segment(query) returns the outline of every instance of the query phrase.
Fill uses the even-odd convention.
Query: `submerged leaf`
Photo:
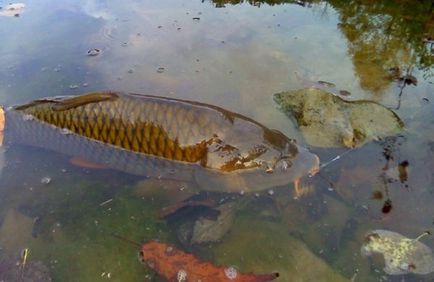
[[[374,199],[379,200],[383,199],[384,195],[383,197],[383,192],[376,190],[378,191],[374,191],[372,194],[371,199]]]
[[[411,273],[420,274],[427,274],[434,271],[434,258],[431,249],[427,246],[419,241],[420,238],[427,233],[425,233],[414,239],[407,238],[398,233],[386,230],[374,230],[367,234],[365,238],[365,243],[361,249],[362,253],[368,256],[377,253],[384,255],[385,264],[384,271],[388,274],[395,275]]]
[[[183,252],[167,244],[151,241],[142,245],[140,253],[140,257],[146,264],[160,275],[169,281],[205,281],[222,282],[226,281],[255,282],[263,282],[275,280],[279,275],[278,273],[264,274],[244,273],[240,273],[233,267],[218,267],[209,262],[202,261],[191,254]]]
[[[399,175],[400,182],[403,183],[407,181],[408,180],[408,176],[407,167],[409,166],[409,162],[406,160],[400,163],[398,167]]]
[[[356,101],[347,101],[326,91],[314,88],[307,88],[298,90],[285,92],[274,94],[274,99],[279,105],[284,113],[291,118],[294,118],[306,140],[311,145],[322,147],[357,147],[362,145],[370,140],[395,134],[403,128],[404,124],[394,112],[387,108],[375,102],[362,100]]]
[[[393,204],[392,206],[392,201],[389,199],[387,199],[384,203],[382,208],[382,212],[385,214],[390,213],[391,209],[392,211]]]

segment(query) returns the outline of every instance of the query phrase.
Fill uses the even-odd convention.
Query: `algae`
[[[102,181],[96,172],[90,176],[85,173],[55,172],[51,165],[59,167],[59,163],[51,161],[48,167],[40,168],[22,180],[32,186],[31,191],[26,187],[10,187],[16,191],[2,200],[3,204],[1,210],[3,224],[0,228],[1,242],[5,255],[15,256],[27,247],[30,251],[29,262],[41,261],[49,267],[51,278],[55,281],[95,281],[109,276],[116,281],[141,281],[147,277],[151,279],[154,274],[137,260],[138,247],[112,237],[114,233],[140,243],[153,239],[159,239],[171,242],[166,223],[158,219],[159,207],[149,198],[137,197],[124,175],[121,180],[109,179],[102,171],[100,177],[104,177],[107,181]],[[46,175],[45,169],[51,172],[50,176],[52,180],[48,185],[40,183],[41,176]],[[12,167],[6,170],[6,177],[10,177]],[[34,162],[25,165],[34,165]]]

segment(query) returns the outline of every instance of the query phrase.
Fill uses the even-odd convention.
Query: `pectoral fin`
[[[77,157],[74,157],[70,159],[70,163],[73,165],[84,168],[93,169],[107,169],[107,167],[103,165],[85,160]]]

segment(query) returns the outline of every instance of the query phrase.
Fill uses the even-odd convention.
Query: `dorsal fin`
[[[55,111],[61,111],[85,105],[90,103],[94,103],[111,100],[115,100],[119,97],[116,93],[110,92],[92,92],[94,93],[90,93],[83,95],[82,95],[75,97],[69,98],[62,100],[55,101],[55,104],[51,107]]]

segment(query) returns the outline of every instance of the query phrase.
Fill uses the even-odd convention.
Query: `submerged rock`
[[[232,225],[234,216],[234,203],[229,202],[222,205],[217,208],[220,213],[216,220],[209,219],[204,217],[200,217],[194,224],[193,233],[191,241],[194,244],[198,244],[210,242],[217,242],[228,232]]]
[[[434,259],[432,251],[429,247],[419,241],[422,236],[427,235],[425,233],[414,239],[408,238],[398,233],[386,230],[375,230],[368,233],[365,238],[365,243],[361,249],[362,254],[369,256],[374,253],[378,253],[384,255],[385,266],[383,270],[388,274],[393,275],[406,274],[410,273],[419,274],[428,274],[434,271]]]
[[[274,99],[284,113],[291,118],[294,118],[307,142],[311,145],[321,147],[358,147],[371,140],[378,138],[396,134],[403,128],[404,124],[394,112],[387,108],[375,102],[362,100],[356,101],[347,101],[326,91],[314,88],[307,88],[298,90],[285,92],[274,94]]]
[[[25,247],[31,242],[33,241],[32,233],[33,225],[33,219],[30,218],[17,211],[18,210],[12,208],[8,210],[4,218],[3,217],[3,222],[0,228],[0,245],[3,251],[10,254],[16,252],[16,251]]]
[[[323,260],[312,252],[306,244],[288,234],[286,225],[275,222],[263,221],[259,221],[254,218],[249,219],[241,216],[236,219],[229,233],[223,238],[222,242],[215,246],[212,250],[216,263],[220,265],[234,265],[241,271],[263,273],[270,272],[278,272],[280,276],[274,281],[334,281],[339,282],[348,280],[336,271]]]

